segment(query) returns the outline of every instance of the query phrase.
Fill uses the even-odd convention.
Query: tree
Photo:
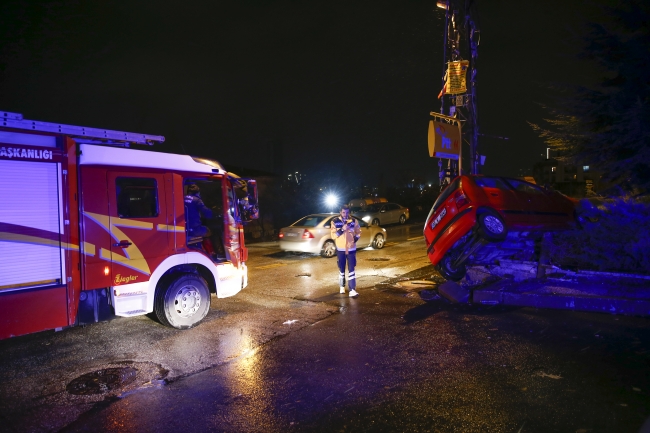
[[[615,8],[604,8],[611,21],[604,23],[588,23],[589,30],[582,53],[582,57],[596,64],[604,73],[604,77],[596,85],[564,86],[565,93],[556,99],[554,107],[549,109],[552,118],[545,119],[545,127],[535,124],[530,124],[550,148],[560,151],[560,159],[576,164],[588,165],[604,173],[604,178],[629,191],[650,191],[650,185],[650,65],[650,4],[642,0],[633,0]]]

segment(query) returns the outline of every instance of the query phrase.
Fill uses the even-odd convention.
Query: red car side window
[[[493,177],[476,177],[475,180],[476,184],[481,187],[494,188],[504,190],[508,190],[510,189],[506,183],[502,179]]]
[[[535,185],[531,184],[527,182],[514,179],[508,179],[508,181],[516,191],[524,192],[530,194],[544,194],[543,190]]]

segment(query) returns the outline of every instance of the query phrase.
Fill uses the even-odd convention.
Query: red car
[[[480,248],[491,242],[505,241],[508,231],[539,232],[570,229],[576,226],[575,209],[576,201],[555,191],[546,189],[522,180],[509,178],[475,175],[463,175],[458,177],[443,191],[434,204],[425,222],[424,233],[428,256],[431,262],[445,279],[457,281],[465,277],[467,260]]]

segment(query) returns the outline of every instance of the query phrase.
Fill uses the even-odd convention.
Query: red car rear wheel
[[[467,271],[466,266],[464,262],[460,264],[455,265],[454,262],[459,256],[459,254],[453,250],[451,250],[443,257],[436,267],[437,271],[447,280],[452,281],[459,281],[465,276]]]

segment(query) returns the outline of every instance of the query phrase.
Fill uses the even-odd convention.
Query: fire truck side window
[[[120,177],[116,179],[116,187],[118,214],[120,218],[143,218],[158,217],[158,212],[157,183],[155,179],[147,178],[132,178]]]

